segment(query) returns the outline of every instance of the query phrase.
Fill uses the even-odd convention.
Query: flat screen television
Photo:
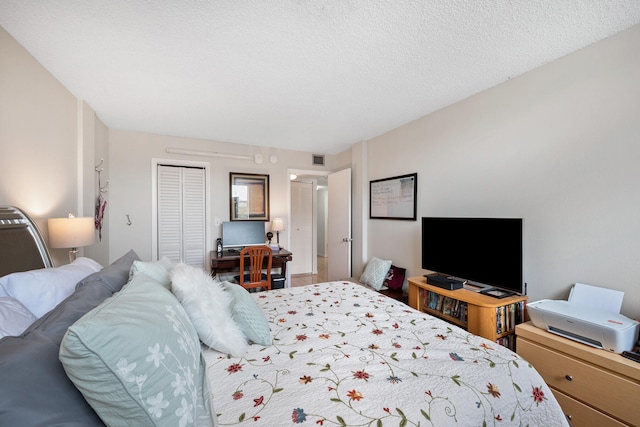
[[[485,285],[523,294],[523,222],[521,218],[473,218],[451,217],[422,217],[422,268],[437,273],[465,281],[474,284]]]
[[[222,236],[223,248],[227,249],[234,248],[242,248],[247,246],[260,245],[264,245],[266,242],[265,223],[262,221],[230,221],[222,223]]]

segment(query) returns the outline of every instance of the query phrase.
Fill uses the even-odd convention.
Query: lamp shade
[[[76,248],[91,245],[95,242],[95,225],[93,217],[74,217],[71,215],[67,218],[52,218],[48,219],[49,240],[50,247],[55,248]]]
[[[283,231],[284,229],[284,222],[282,218],[274,218],[271,223],[271,230],[272,232],[276,232]]]

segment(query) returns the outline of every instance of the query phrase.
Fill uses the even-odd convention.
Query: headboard
[[[12,206],[0,206],[0,276],[16,272],[44,268],[53,266],[51,258],[46,245],[35,223],[20,209]]]

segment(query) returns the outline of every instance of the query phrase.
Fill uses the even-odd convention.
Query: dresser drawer
[[[635,425],[640,419],[640,405],[637,400],[640,395],[640,385],[626,378],[554,351],[522,338],[518,340],[518,353],[538,370],[549,386],[561,392],[625,422]]]
[[[624,424],[570,397],[559,391],[552,389],[553,393],[573,427],[625,427],[629,424]]]

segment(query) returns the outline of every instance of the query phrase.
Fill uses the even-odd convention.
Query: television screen
[[[523,279],[522,218],[464,218],[442,217],[422,217],[422,269],[468,281],[472,284],[488,285],[521,293],[523,289]]]
[[[264,245],[266,241],[265,223],[261,221],[235,221],[231,222],[222,222],[222,240],[224,248],[240,248],[255,245]]]

